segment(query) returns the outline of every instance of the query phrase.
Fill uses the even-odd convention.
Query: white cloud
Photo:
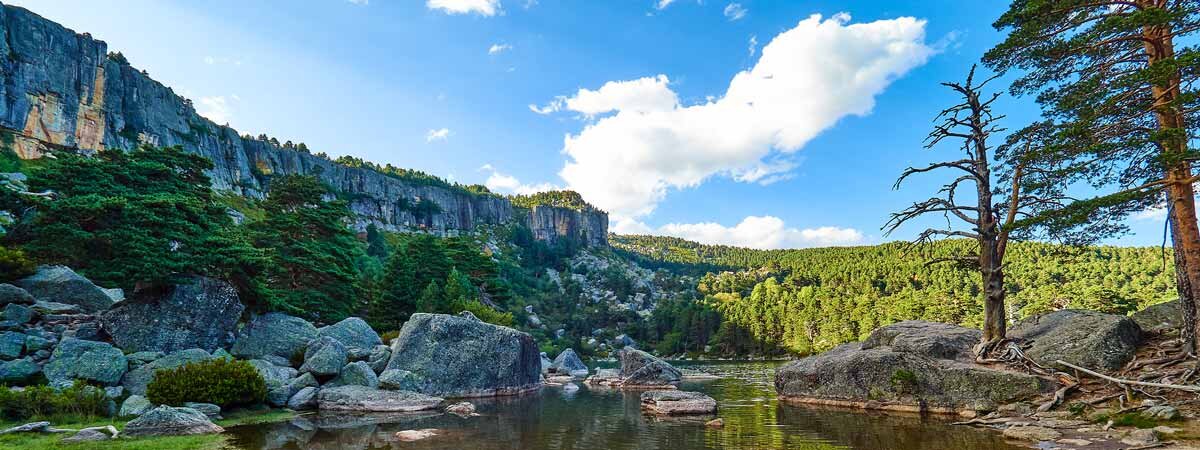
[[[237,66],[242,65],[242,60],[237,58],[223,57],[205,56],[203,60],[205,64],[211,65],[226,64],[231,64]]]
[[[827,19],[815,14],[777,36],[764,47],[755,66],[734,76],[723,96],[690,106],[680,104],[665,75],[634,80],[609,82],[596,91],[581,89],[572,97],[560,97],[542,107],[531,105],[531,110],[545,114],[563,110],[578,111],[586,116],[605,115],[587,123],[579,133],[565,136],[563,152],[570,158],[558,174],[577,192],[618,219],[648,215],[671,189],[694,188],[712,176],[729,176],[744,182],[760,182],[785,175],[795,166],[788,157],[845,116],[870,114],[875,99],[892,81],[925,62],[937,50],[925,44],[925,21],[909,17],[849,25],[849,15],[839,14]]]
[[[347,0],[349,3],[357,5],[367,5],[369,4],[369,0]]]
[[[1137,220],[1156,221],[1162,221],[1166,219],[1167,215],[1167,209],[1164,207],[1155,207],[1153,208],[1141,211],[1133,215],[1133,219]]]
[[[673,236],[708,244],[715,244],[762,249],[796,248],[813,247],[857,245],[865,242],[865,236],[856,229],[830,226],[806,229],[799,229],[786,226],[783,220],[773,216],[748,216],[735,226],[728,227],[712,222],[686,224],[672,223],[656,228],[652,228],[636,220],[619,220],[613,227],[613,232],[621,234],[651,234]]]
[[[207,118],[217,124],[228,124],[233,115],[232,103],[230,100],[236,101],[241,99],[235,95],[230,98],[223,96],[217,96],[201,97],[198,102],[197,113]]]
[[[502,12],[500,0],[427,0],[426,5],[428,9],[441,10],[448,14],[463,14],[474,13],[490,17]]]
[[[510,44],[494,44],[489,47],[488,52],[489,55],[493,55],[507,51],[513,48]]]
[[[671,4],[676,0],[658,0],[655,6],[656,9],[660,10],[664,9]]]
[[[753,58],[757,52],[758,48],[758,41],[756,35],[752,35],[749,40],[748,45],[748,53],[750,58]]]
[[[426,142],[441,141],[445,141],[449,136],[451,132],[448,128],[442,128],[438,129],[431,129],[427,132],[426,137]]]
[[[724,9],[723,14],[731,21],[736,21],[741,19],[745,17],[748,12],[748,10],[739,3],[729,3]]]
[[[543,183],[530,185],[521,183],[516,177],[506,174],[500,172],[490,164],[484,164],[479,170],[491,173],[484,184],[489,190],[500,193],[528,195],[535,193],[556,190],[561,188],[549,183]]]

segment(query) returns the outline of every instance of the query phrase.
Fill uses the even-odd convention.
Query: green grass
[[[1141,429],[1153,428],[1157,426],[1178,421],[1163,421],[1147,418],[1135,412],[1111,416],[1107,415],[1102,415],[1096,418],[1095,422],[1103,424],[1109,420],[1113,420],[1113,425],[1119,427],[1133,427]]]
[[[141,450],[218,450],[228,448],[226,436],[221,434],[190,436],[154,437],[140,438],[122,438],[112,441],[95,442],[76,444],[66,444],[59,442],[74,433],[44,434],[21,433],[21,434],[0,435],[0,449],[44,450],[57,449]],[[274,409],[259,409],[257,410],[238,410],[225,414],[225,418],[216,422],[223,427],[227,427],[284,421],[296,416],[296,412]],[[112,425],[119,429],[123,429],[127,421],[115,419],[99,419],[68,422],[50,420],[55,428],[76,429],[98,426]],[[13,422],[0,422],[0,429],[35,421],[30,420],[19,423]]]

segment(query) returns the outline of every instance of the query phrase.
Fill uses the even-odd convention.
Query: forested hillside
[[[723,270],[702,276],[697,286],[704,306],[722,315],[720,327],[690,325],[674,329],[675,337],[661,351],[701,350],[705,344],[713,343],[722,354],[745,351],[809,353],[828,349],[840,343],[861,339],[876,327],[907,319],[926,319],[978,327],[982,318],[982,286],[977,272],[949,263],[928,264],[930,260],[970,250],[971,241],[948,240],[921,247],[897,242],[874,246],[788,250],[762,250],[704,245],[675,238],[651,236],[611,236],[612,246],[645,264],[681,270]],[[1030,242],[1013,244],[1008,257],[1008,319],[1017,320],[1033,314],[1064,308],[1081,308],[1123,313],[1175,298],[1171,249],[1099,246],[1078,248]],[[660,309],[658,322],[688,322],[667,316],[671,314],[696,315],[695,311]]]

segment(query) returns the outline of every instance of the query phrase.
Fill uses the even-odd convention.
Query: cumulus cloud
[[[744,18],[749,11],[739,3],[730,3],[724,8],[723,13],[730,21],[736,21]]]
[[[714,244],[763,249],[797,248],[856,245],[865,243],[865,236],[857,229],[828,226],[816,228],[800,229],[786,226],[783,220],[773,216],[748,216],[736,225],[729,227],[716,223],[670,223],[657,228],[652,228],[636,220],[619,220],[613,227],[614,233],[625,234],[651,234],[673,236],[707,244]]]
[[[925,43],[925,21],[909,17],[851,24],[848,14],[839,14],[827,19],[814,14],[766,43],[755,66],[734,76],[724,94],[695,105],[681,105],[665,74],[628,81],[610,81],[597,90],[581,89],[572,96],[559,97],[544,106],[530,105],[531,110],[545,114],[567,110],[581,113],[590,119],[579,133],[565,136],[563,151],[569,158],[559,175],[590,202],[620,218],[648,215],[671,189],[693,188],[712,176],[728,176],[743,182],[777,181],[796,166],[790,156],[846,115],[869,115],[875,99],[892,81],[925,62],[937,51]]]
[[[664,9],[671,4],[676,0],[658,0],[655,5],[655,8],[660,10]]]
[[[427,132],[426,137],[427,142],[441,141],[445,141],[449,136],[451,132],[448,128],[442,128],[438,129],[431,129]]]
[[[508,44],[494,44],[489,47],[488,52],[489,55],[493,55],[501,53],[512,49],[512,46]]]
[[[232,103],[241,99],[235,95],[228,98],[224,96],[217,96],[201,97],[198,102],[197,113],[218,124],[228,124],[233,115]]]
[[[427,9],[440,10],[448,14],[465,14],[474,13],[490,17],[502,12],[500,0],[426,0]]]
[[[527,184],[521,183],[519,179],[512,175],[504,174],[489,164],[486,164],[478,170],[490,173],[484,184],[490,191],[508,194],[514,194],[527,195],[535,193],[561,189],[559,187],[549,183],[531,184]]]

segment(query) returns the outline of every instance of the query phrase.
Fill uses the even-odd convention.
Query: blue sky
[[[890,213],[934,193],[946,177],[936,174],[912,180],[895,192],[890,187],[903,168],[951,156],[954,146],[925,151],[921,145],[934,115],[955,98],[937,82],[962,79],[971,64],[1002,37],[990,27],[1006,2],[916,1],[614,0],[610,1],[500,0],[344,0],[248,2],[5,0],[103,40],[158,80],[193,100],[204,115],[244,132],[307,143],[312,150],[416,168],[464,183],[484,183],[503,193],[569,186],[611,213],[616,231],[671,234],[703,241],[767,248],[858,244],[910,238],[935,221],[913,224],[886,238],[879,230]],[[1162,235],[1162,215],[1147,214],[1130,222],[1136,234],[1107,241],[1123,245],[1159,245]],[[997,105],[1014,129],[1037,117],[1031,99],[1005,99]]]

